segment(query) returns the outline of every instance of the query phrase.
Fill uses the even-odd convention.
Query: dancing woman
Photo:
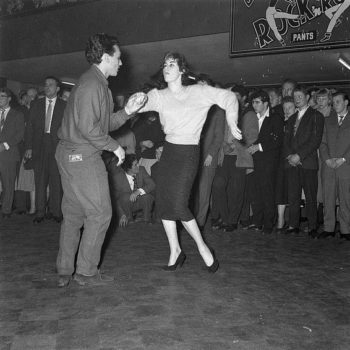
[[[156,206],[169,241],[170,253],[168,265],[163,268],[171,272],[184,263],[186,256],[182,251],[179,244],[176,226],[176,220],[180,220],[187,231],[195,241],[209,272],[214,272],[218,269],[219,263],[214,254],[205,243],[194,217],[188,208],[188,202],[192,185],[198,169],[199,153],[199,139],[209,108],[215,103],[226,111],[226,118],[232,132],[237,139],[241,138],[241,131],[237,128],[238,104],[235,94],[229,91],[208,86],[196,85],[185,86],[183,82],[187,79],[188,67],[184,57],[177,53],[169,53],[164,56],[163,67],[163,76],[167,87],[161,90],[153,89],[148,94],[148,101],[141,111],[155,111],[159,113],[161,122],[166,138],[162,155],[159,165],[159,182],[156,189]]]

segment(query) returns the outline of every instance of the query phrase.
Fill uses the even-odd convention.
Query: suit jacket
[[[318,170],[318,158],[317,151],[320,145],[322,139],[324,123],[324,119],[325,119],[321,113],[309,107],[308,108],[300,122],[299,126],[295,135],[294,134],[294,127],[298,114],[297,112],[287,120],[284,142],[284,158],[291,154],[298,154],[301,160],[301,166],[305,169],[311,169]],[[291,167],[287,161],[286,163],[286,167]]]
[[[42,98],[35,101],[34,100],[29,112],[29,119],[27,124],[26,137],[25,144],[26,142],[26,149],[32,149],[32,158],[35,163],[40,159],[40,155],[43,148],[43,142],[45,130],[46,102],[46,98]],[[50,131],[51,141],[51,146],[54,153],[57,146],[59,140],[57,134],[58,129],[60,128],[66,103],[58,97],[57,98],[52,115],[52,118]]]
[[[132,192],[125,172],[122,168],[112,165],[110,169],[110,177],[112,190],[114,198],[118,200],[122,195],[126,194],[131,194]],[[155,184],[152,178],[148,174],[146,170],[143,166],[139,166],[139,172],[136,176],[137,187],[143,189],[147,193],[152,192],[155,188]]]
[[[20,161],[20,154],[18,146],[23,139],[25,126],[24,125],[24,118],[23,113],[10,107],[10,109],[8,113],[2,130],[0,133],[0,143],[5,143],[5,142],[9,145],[9,149],[2,152],[0,152],[0,162],[15,162]]]
[[[222,109],[215,105],[210,108],[208,115],[202,131],[200,143],[201,151],[200,165],[203,166],[204,161],[209,154],[213,157],[211,167],[217,168],[218,162],[218,154],[224,138],[225,122],[225,113]]]
[[[248,153],[247,149],[257,140],[259,133],[258,119],[256,113],[252,110],[250,110],[246,113],[245,113],[242,119],[242,141],[235,140],[237,141],[235,142],[237,153],[237,157],[236,166],[239,167],[250,168],[254,168],[253,159],[252,155]]]
[[[338,124],[338,118],[336,112],[332,111],[329,117],[325,118],[325,122],[323,135],[322,140],[320,147],[320,156],[323,163],[328,159],[333,158],[345,158],[346,162],[335,170],[336,174],[341,178],[350,178],[350,115],[349,110],[340,127]]]
[[[254,162],[263,161],[267,164],[275,163],[279,158],[283,143],[284,131],[284,125],[283,121],[279,115],[274,113],[270,110],[269,117],[266,117],[263,122],[259,132],[258,137],[254,144],[261,144],[263,151],[258,151],[253,154],[253,158]]]

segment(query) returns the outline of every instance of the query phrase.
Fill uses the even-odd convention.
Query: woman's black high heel
[[[181,250],[181,252],[178,257],[176,261],[173,265],[168,266],[164,266],[161,268],[165,271],[174,271],[178,268],[176,267],[182,267],[183,263],[184,264],[186,257],[186,256]]]
[[[208,272],[213,273],[214,273],[218,270],[219,266],[219,262],[217,258],[215,257],[215,253],[213,249],[209,248],[210,251],[212,255],[214,260],[212,264],[213,265],[207,266],[207,268]]]

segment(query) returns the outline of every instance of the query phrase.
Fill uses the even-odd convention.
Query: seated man
[[[155,184],[151,177],[147,173],[144,167],[138,165],[138,162],[135,154],[127,154],[124,162],[120,167],[116,167],[114,162],[110,168],[110,180],[113,202],[118,214],[120,227],[125,227],[129,221],[133,219],[133,214],[140,210],[143,210],[143,217],[145,222],[151,222],[151,214],[154,198],[152,194],[150,194],[155,188]]]

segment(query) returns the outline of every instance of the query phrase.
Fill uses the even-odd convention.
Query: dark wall
[[[84,3],[79,3],[74,6],[60,7],[0,20],[0,61],[41,56],[79,51],[83,49],[86,40],[91,34],[102,32],[117,35],[121,45],[125,45],[218,33],[228,32],[230,25],[230,0],[100,0]]]

